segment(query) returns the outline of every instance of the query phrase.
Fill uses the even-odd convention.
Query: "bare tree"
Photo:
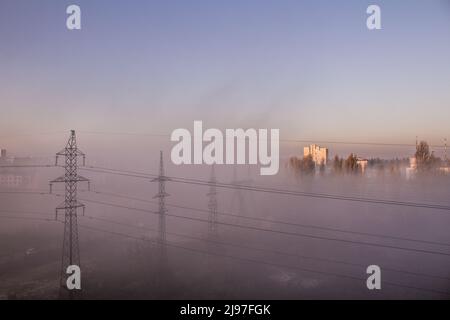
[[[343,167],[343,159],[337,155],[334,157],[333,164],[333,170],[335,174],[339,174],[342,173]]]
[[[428,143],[424,141],[421,141],[417,146],[415,156],[417,164],[417,168],[418,172],[428,172],[435,168],[439,163],[440,159],[435,157],[433,153],[431,152],[430,151]]]
[[[345,159],[344,166],[345,168],[347,173],[358,173],[358,168],[357,157],[355,154],[351,153],[346,160]]]
[[[296,157],[291,157],[289,160],[289,167],[294,170],[295,174],[300,176],[305,175],[312,175],[315,171],[315,164],[311,155],[309,155],[301,159],[300,159]]]

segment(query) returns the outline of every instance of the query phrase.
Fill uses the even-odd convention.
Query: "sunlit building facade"
[[[311,146],[305,147],[304,148],[304,157],[311,155],[313,160],[317,166],[322,164],[327,165],[329,150],[328,152],[328,148],[323,147],[319,147],[321,146],[314,144],[309,145]]]

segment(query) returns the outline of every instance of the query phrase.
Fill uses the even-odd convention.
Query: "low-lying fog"
[[[91,179],[91,192],[87,191],[87,185],[80,183],[78,197],[86,206],[85,217],[80,210],[78,216],[83,296],[88,299],[107,298],[141,299],[154,298],[185,299],[312,299],[316,298],[409,299],[444,299],[450,296],[450,215],[448,195],[450,176],[427,176],[410,179],[388,172],[359,175],[335,175],[331,174],[297,177],[286,166],[288,156],[299,155],[302,145],[283,152],[279,175],[272,177],[260,176],[258,167],[236,166],[236,178],[241,184],[281,190],[291,190],[297,193],[251,191],[217,187],[218,238],[210,237],[208,221],[209,186],[171,181],[166,182],[167,223],[168,263],[162,272],[159,268],[159,248],[155,241],[158,235],[158,199],[153,198],[158,191],[158,184],[149,178],[81,170],[79,174]],[[54,218],[54,208],[62,202],[63,185],[55,185],[53,195],[0,193],[0,263],[0,299],[57,298],[61,261],[63,224],[55,221],[32,220],[28,218]],[[87,165],[158,174],[159,148],[149,143],[134,142],[129,138],[94,146],[89,144],[90,136],[83,136],[78,146],[87,154]],[[210,166],[174,166],[169,162],[170,146],[164,145],[165,175],[209,181],[211,172]],[[63,168],[38,168],[32,185],[20,190],[2,187],[1,191],[20,191],[24,189],[48,191],[48,181],[63,174]],[[382,290],[368,290],[366,286],[366,268],[370,265],[381,266]],[[215,166],[217,181],[230,184],[234,178],[234,166]],[[363,199],[378,199],[395,201],[389,204],[368,202]],[[409,205],[410,203],[440,205],[440,209]],[[57,151],[63,147],[66,139],[62,139]],[[343,199],[335,196],[345,196],[353,199]],[[122,206],[143,210],[127,209]]]

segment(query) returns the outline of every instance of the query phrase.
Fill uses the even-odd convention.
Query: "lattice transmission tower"
[[[217,197],[217,187],[216,189],[217,181],[215,175],[215,167],[213,163],[211,171],[211,176],[209,181],[210,187],[209,191],[207,195],[209,199],[208,203],[209,215],[209,232],[210,236],[215,237],[217,237],[218,230],[217,223],[217,210],[218,206]]]
[[[83,157],[83,166],[85,163],[85,154],[77,148],[75,131],[71,130],[70,137],[65,148],[56,154],[56,166],[58,166],[58,157],[65,157],[64,167],[65,169],[65,174],[57,179],[50,181],[50,193],[52,193],[52,187],[54,183],[65,183],[65,200],[56,209],[55,219],[58,220],[58,211],[64,210],[64,232],[61,267],[59,298],[63,299],[67,298],[72,299],[81,297],[81,290],[69,290],[66,284],[68,276],[66,272],[68,266],[75,265],[80,267],[80,259],[78,239],[77,214],[77,209],[82,207],[84,215],[85,206],[77,200],[77,182],[88,182],[89,188],[89,180],[77,174],[78,164],[78,157]]]
[[[447,138],[444,138],[444,161],[446,167],[448,164],[447,149]]]
[[[159,174],[157,178],[150,180],[153,182],[158,182],[158,193],[153,197],[154,199],[158,198],[159,210],[159,214],[158,218],[159,222],[158,227],[158,242],[160,254],[159,260],[161,271],[167,267],[167,259],[166,236],[166,215],[167,211],[165,203],[165,198],[170,195],[165,191],[165,182],[171,180],[165,176],[164,170],[163,155],[162,151],[160,151],[160,155]]]

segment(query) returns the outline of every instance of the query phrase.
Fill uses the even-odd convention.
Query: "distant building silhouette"
[[[0,187],[13,188],[22,188],[29,187],[33,186],[35,179],[36,174],[36,170],[32,168],[15,168],[14,166],[30,165],[33,164],[33,158],[29,157],[7,157],[6,149],[0,149],[0,166],[7,166],[4,168],[0,168]]]
[[[315,162],[316,166],[318,166],[322,164],[327,165],[328,157],[328,148],[322,147],[319,146],[315,144],[311,144],[310,146],[306,147],[304,147],[304,157],[311,156],[313,161]]]

